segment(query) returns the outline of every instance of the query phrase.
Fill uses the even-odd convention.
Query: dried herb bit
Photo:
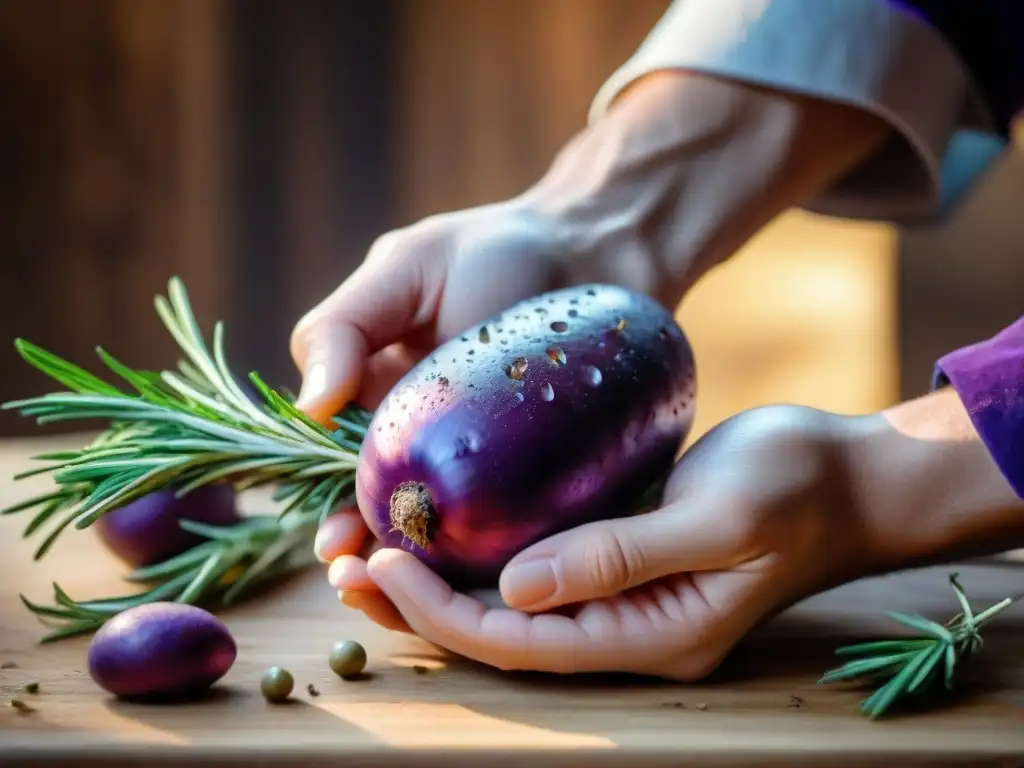
[[[428,673],[427,667],[420,665],[414,665],[412,668],[413,672],[418,675],[424,675]]]
[[[310,683],[307,686],[307,691],[311,697],[315,697],[319,696],[320,692],[314,684]]]
[[[333,646],[329,659],[329,665],[333,672],[343,679],[348,679],[356,677],[364,670],[367,662],[367,655],[365,649],[359,643],[349,640],[342,640]]]
[[[0,664],[0,669],[5,670],[18,668],[18,663],[11,661],[6,661]]]
[[[271,667],[263,676],[261,680],[261,693],[268,701],[277,703],[287,700],[292,692],[294,685],[294,679],[290,672],[280,667]]]
[[[1007,598],[976,614],[970,605],[955,573],[948,578],[962,610],[943,626],[919,616],[889,611],[888,616],[922,633],[917,637],[886,640],[841,647],[835,653],[840,656],[853,657],[846,664],[825,674],[818,682],[823,684],[858,679],[888,678],[886,682],[861,704],[861,711],[872,719],[884,714],[895,703],[911,696],[924,697],[954,687],[955,672],[959,664],[981,651],[983,644],[979,629],[1024,595]]]
[[[788,708],[802,708],[806,701],[801,697],[793,695],[795,696],[790,696],[789,701],[787,705]]]
[[[37,681],[30,681],[23,684],[22,688],[23,692],[31,694],[35,694],[39,692],[40,686]]]
[[[674,708],[678,709],[685,708],[684,702],[680,701],[673,701],[671,702],[665,702],[661,704],[661,708]]]
[[[10,701],[10,706],[21,714],[27,714],[35,711],[35,709],[18,698],[12,698]]]

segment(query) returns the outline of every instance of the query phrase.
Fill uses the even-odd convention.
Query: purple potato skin
[[[412,552],[454,587],[492,586],[510,557],[536,541],[587,522],[624,516],[634,512],[636,499],[670,469],[691,428],[695,409],[695,365],[689,341],[669,310],[652,298],[614,286],[584,285],[531,297],[445,343],[402,378],[378,407],[361,447],[356,482],[357,504],[371,532],[384,546]],[[412,492],[395,494],[397,518],[392,519],[393,493],[408,482],[423,484]],[[428,536],[424,537],[422,509],[430,511]]]
[[[101,539],[110,551],[127,564],[136,568],[163,561],[202,543],[205,539],[180,527],[179,520],[186,519],[215,526],[229,526],[241,520],[236,503],[236,493],[230,485],[212,485],[196,488],[178,499],[173,488],[156,491],[101,516],[94,524]]]
[[[209,612],[195,606],[161,601],[130,608],[112,618],[94,635],[88,650],[88,666],[91,678],[103,689],[121,698],[143,698],[198,693],[208,688],[228,672],[237,657],[237,646],[227,627]]]

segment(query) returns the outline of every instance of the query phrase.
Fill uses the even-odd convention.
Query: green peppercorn
[[[329,659],[330,668],[340,677],[344,679],[356,677],[363,671],[367,662],[367,655],[365,650],[359,643],[349,640],[344,640],[336,643],[333,647]]]
[[[286,670],[279,667],[271,667],[263,676],[261,682],[261,694],[270,702],[280,702],[286,700],[292,692],[294,684],[293,676]]]

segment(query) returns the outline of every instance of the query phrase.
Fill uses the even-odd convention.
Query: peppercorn
[[[270,702],[280,702],[286,700],[293,690],[294,682],[293,676],[286,670],[279,667],[271,667],[263,676],[261,682],[261,694]]]
[[[367,655],[365,649],[359,643],[349,640],[342,640],[333,646],[329,659],[330,668],[340,677],[347,679],[353,678],[359,675],[365,667],[367,662]]]

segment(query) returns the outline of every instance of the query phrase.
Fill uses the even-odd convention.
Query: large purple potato
[[[371,531],[385,546],[406,548],[452,582],[490,583],[513,555],[535,541],[581,523],[629,514],[637,497],[670,468],[693,423],[695,383],[691,346],[670,312],[652,299],[614,286],[589,285],[547,293],[522,302],[444,344],[397,383],[376,412],[361,448],[356,487],[358,505]]]
[[[112,618],[94,636],[88,649],[88,666],[91,677],[101,687],[119,697],[145,697],[194,693],[206,689],[226,674],[236,660],[237,646],[227,627],[212,614],[195,606],[166,602],[146,604],[129,609]]]
[[[200,487],[176,498],[174,488],[164,489],[150,493],[126,505],[103,515],[94,524],[102,541],[119,558],[133,567],[145,566],[165,560],[202,543],[206,539],[181,528],[179,521],[185,519],[216,526],[228,526],[240,521],[236,503],[236,493],[230,485],[211,485]]]

